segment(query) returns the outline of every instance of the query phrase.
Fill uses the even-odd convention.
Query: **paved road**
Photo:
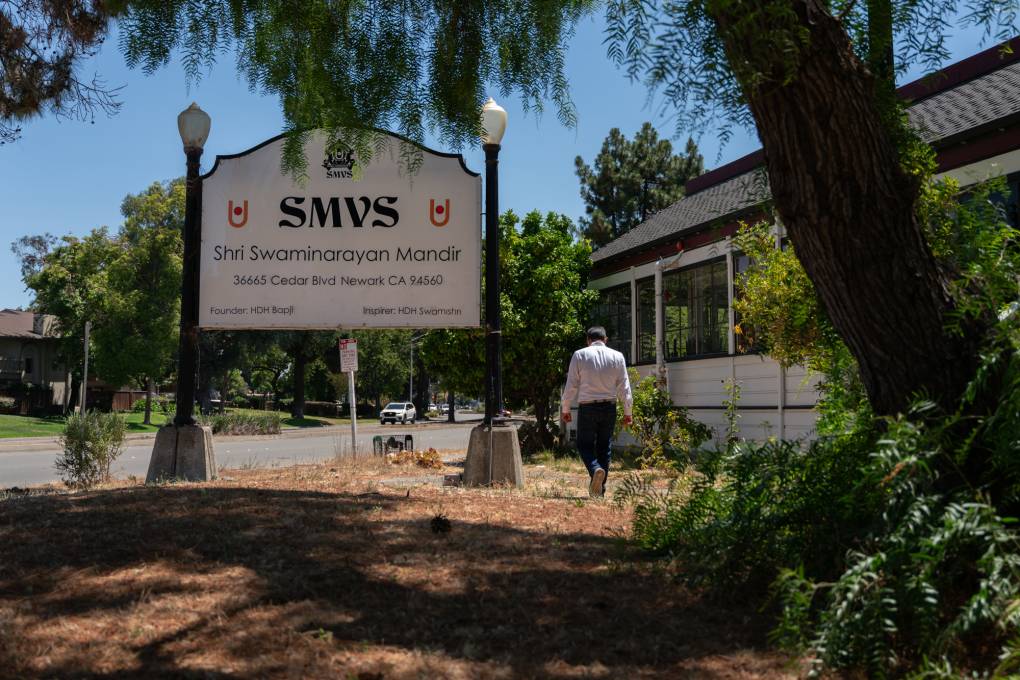
[[[229,468],[252,466],[272,467],[332,458],[339,452],[350,450],[350,426],[320,429],[289,430],[278,436],[248,437],[215,437],[215,450],[218,466]],[[53,462],[59,448],[53,438],[34,438],[30,440],[0,440],[0,488],[21,487],[59,480],[53,466]],[[372,438],[380,434],[384,436],[412,434],[415,448],[466,449],[471,427],[481,419],[480,415],[458,414],[458,423],[421,423],[411,426],[368,424],[358,424],[358,450],[370,451]],[[133,475],[145,477],[153,445],[153,436],[128,439],[122,455],[113,466],[112,473],[119,478]]]

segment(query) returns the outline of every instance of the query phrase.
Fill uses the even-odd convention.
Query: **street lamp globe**
[[[190,106],[178,115],[178,128],[185,150],[202,150],[209,134],[211,123],[209,115],[200,108],[194,101]]]
[[[505,132],[507,124],[507,112],[490,97],[484,105],[482,109],[482,139],[483,145],[499,145]]]

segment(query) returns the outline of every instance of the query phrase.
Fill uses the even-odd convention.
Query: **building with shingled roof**
[[[607,326],[611,346],[621,351],[642,376],[658,373],[665,381],[674,404],[688,408],[694,418],[725,432],[724,405],[729,381],[740,386],[741,435],[754,439],[813,437],[818,378],[799,366],[785,369],[769,357],[744,351],[742,335],[734,332],[734,281],[750,264],[731,241],[741,221],[752,222],[764,217],[763,205],[771,198],[763,154],[760,150],[688,181],[684,197],[593,253],[592,287],[602,292],[594,320]],[[910,121],[936,150],[939,176],[953,176],[965,187],[994,177],[1005,177],[1012,193],[1006,210],[1016,225],[1016,197],[1020,184],[1020,41],[1019,37],[947,67],[934,74],[898,88],[898,94],[907,102]],[[773,228],[778,243],[785,237],[781,224]]]

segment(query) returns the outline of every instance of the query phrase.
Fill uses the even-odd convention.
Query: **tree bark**
[[[540,441],[543,449],[548,449],[552,447],[553,443],[553,439],[549,427],[549,405],[547,399],[537,399],[534,403],[534,407],[537,427]]]
[[[448,408],[447,421],[451,423],[455,423],[455,395],[452,390],[447,393],[447,400]]]
[[[923,394],[948,408],[955,404],[973,373],[979,329],[952,338],[944,330],[954,306],[946,281],[925,241],[915,213],[920,183],[902,169],[888,115],[879,109],[878,81],[856,57],[845,31],[819,0],[791,0],[801,26],[810,32],[810,40],[800,53],[797,75],[785,82],[778,71],[769,85],[743,87],[762,142],[775,206],[800,259],[835,327],[859,363],[862,379],[874,410],[881,415],[902,412],[916,395]],[[716,16],[730,63],[740,63],[753,46],[748,30],[729,30],[738,16]],[[766,16],[761,6],[749,10]],[[741,4],[741,18],[749,11]]]
[[[152,379],[147,377],[145,381],[146,391],[146,395],[145,410],[143,422],[146,425],[151,425],[151,406],[152,384]]]
[[[303,352],[299,350],[294,357],[293,396],[291,408],[291,414],[293,418],[300,419],[304,417],[305,395],[305,371],[307,359]]]

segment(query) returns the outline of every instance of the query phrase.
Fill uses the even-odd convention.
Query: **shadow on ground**
[[[500,521],[486,521],[487,510],[462,511],[439,495],[413,499],[408,492],[354,494],[272,489],[170,486],[67,495],[33,496],[0,502],[0,675],[11,677],[173,677],[177,678],[312,677],[394,678],[415,677],[660,677],[723,678],[784,677],[782,660],[753,650],[762,635],[747,612],[719,609],[699,602],[658,571],[623,559],[619,539],[578,531],[513,527],[513,510]],[[441,512],[452,520],[449,533],[434,533],[432,518]],[[586,509],[560,502],[570,517],[582,517]]]

